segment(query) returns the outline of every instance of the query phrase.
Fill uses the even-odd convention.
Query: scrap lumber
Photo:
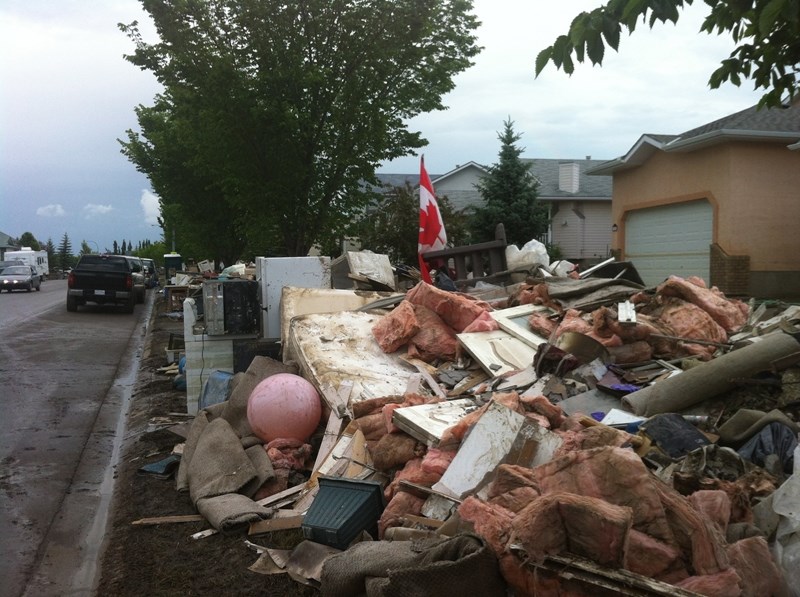
[[[133,525],[142,525],[146,526],[153,525],[178,523],[197,522],[205,521],[204,517],[198,514],[192,514],[188,515],[176,515],[144,518],[136,520],[131,523]]]
[[[262,506],[269,506],[279,502],[284,499],[292,497],[302,492],[305,487],[305,484],[301,484],[292,487],[268,497],[257,501],[256,503]]]
[[[542,563],[526,562],[527,566],[546,570],[566,579],[576,579],[601,589],[612,591],[619,595],[641,597],[663,596],[668,597],[699,597],[700,594],[663,582],[621,569],[614,570],[597,564],[589,560],[572,556],[558,555],[547,555]]]
[[[250,524],[248,534],[250,536],[268,533],[276,531],[281,531],[295,529],[300,527],[304,519],[304,515],[297,515],[285,518],[275,518],[258,521]]]

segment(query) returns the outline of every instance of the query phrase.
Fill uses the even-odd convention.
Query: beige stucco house
[[[699,276],[728,294],[780,298],[800,296],[800,100],[791,105],[759,110],[753,107],[678,135],[643,135],[624,156],[592,168],[590,175],[613,176],[612,224],[614,229],[612,246],[621,258],[632,261],[647,284],[657,284],[671,274]]]

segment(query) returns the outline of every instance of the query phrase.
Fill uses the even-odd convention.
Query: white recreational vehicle
[[[48,255],[47,251],[35,251],[30,247],[23,247],[18,251],[6,251],[4,258],[5,261],[21,261],[25,264],[33,267],[43,280],[49,276],[49,270]]]

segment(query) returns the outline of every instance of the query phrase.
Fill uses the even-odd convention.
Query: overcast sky
[[[50,237],[57,246],[66,232],[76,253],[83,239],[93,248],[110,249],[114,241],[159,240],[162,231],[156,226],[157,202],[146,179],[120,154],[117,140],[137,124],[133,109],[139,102],[149,105],[158,88],[154,79],[123,60],[122,55],[133,50],[128,40],[116,23],[148,20],[137,0],[3,0],[0,4],[0,231],[15,237],[29,230],[44,243]],[[567,0],[559,3],[540,0],[475,0],[475,12],[483,23],[477,34],[484,49],[473,67],[456,78],[456,89],[443,99],[449,110],[419,116],[410,125],[430,141],[424,152],[428,172],[439,175],[471,160],[487,165],[495,164],[500,146],[497,136],[507,118],[513,119],[526,158],[609,159],[625,154],[642,133],[677,134],[755,104],[760,96],[748,82],[714,91],[707,89],[708,76],[732,48],[730,39],[698,33],[707,6],[700,1],[683,13],[678,26],[657,24],[653,32],[642,25],[632,37],[622,34],[619,55],[608,49],[603,68],[579,64],[571,77],[549,65],[538,79],[533,78],[535,55],[566,30],[575,14],[598,6],[602,0]],[[397,159],[381,168],[386,173],[418,173],[419,157]]]

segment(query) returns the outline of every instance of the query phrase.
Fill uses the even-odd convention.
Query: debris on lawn
[[[250,571],[262,574],[286,574],[331,596],[465,593],[485,595],[796,595],[800,584],[800,395],[800,307],[749,303],[726,296],[697,278],[672,276],[656,287],[645,287],[632,264],[611,259],[579,274],[569,265],[535,267],[524,281],[501,287],[484,283],[453,292],[422,282],[400,291],[383,256],[353,253],[346,258],[358,290],[284,287],[280,354],[254,356],[245,369],[215,378],[208,369],[227,358],[203,334],[190,291],[183,306],[187,350],[200,341],[208,358],[203,375],[211,386],[203,400],[192,381],[187,403],[200,401],[181,455],[142,467],[142,473],[167,475],[177,465],[176,484],[215,531],[242,532],[246,544],[257,549]],[[174,374],[176,357],[172,353],[161,373]],[[302,384],[280,385],[276,376],[299,379]]]

